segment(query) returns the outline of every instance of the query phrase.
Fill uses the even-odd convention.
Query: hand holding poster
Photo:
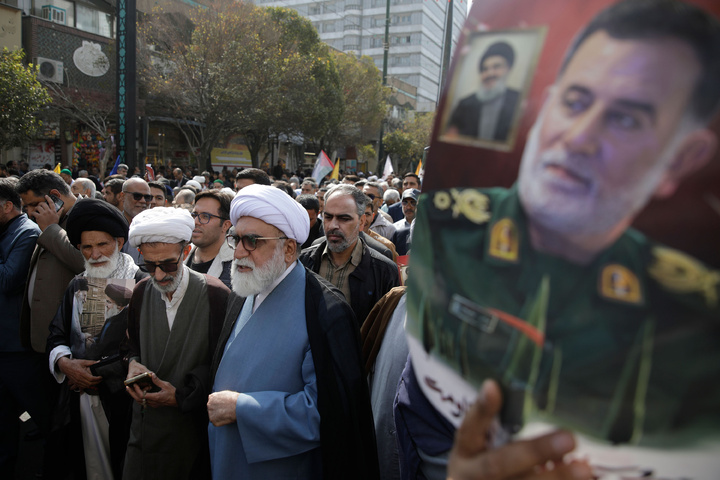
[[[415,226],[408,291],[408,330],[415,380],[426,400],[456,428],[480,385],[488,377],[497,380],[503,391],[502,425],[508,433],[534,437],[550,423],[577,432],[581,449],[597,478],[717,478],[720,471],[720,297],[717,244],[720,221],[708,198],[718,198],[717,128],[712,127],[720,100],[720,27],[710,2],[648,0],[530,3],[519,1],[486,1],[471,10],[436,124]],[[453,158],[452,170],[442,159]]]

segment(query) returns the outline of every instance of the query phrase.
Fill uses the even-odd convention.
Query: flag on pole
[[[388,154],[386,161],[384,169],[382,178],[383,180],[387,179],[388,175],[393,174],[394,172],[391,161],[390,157]]]
[[[154,170],[151,164],[146,164],[146,171],[147,181],[155,181],[155,177]]]
[[[118,155],[118,156],[115,163],[113,168],[109,174],[108,175],[108,176],[117,174],[117,170],[120,163],[120,155]]]
[[[423,169],[422,160],[420,160],[416,169],[415,174],[419,176]]]
[[[59,163],[57,163],[56,167],[54,169],[54,173],[60,174],[61,172],[61,164]]]
[[[324,151],[321,151],[318,157],[313,169],[312,176],[319,185],[323,178],[328,174],[334,170],[335,166]]]
[[[339,179],[339,161],[335,160],[335,165],[330,175],[330,179],[340,180]]]

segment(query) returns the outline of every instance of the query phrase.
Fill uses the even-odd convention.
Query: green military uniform
[[[520,391],[520,401],[507,401],[517,419],[544,418],[609,441],[650,444],[680,442],[699,437],[698,428],[720,431],[720,309],[718,305],[720,275],[686,255],[654,243],[630,228],[609,248],[598,255],[590,265],[582,266],[533,250],[516,187],[508,189],[450,189],[422,195],[417,214],[408,285],[408,331],[422,341],[424,347],[477,386],[487,377],[499,379],[514,399]]]

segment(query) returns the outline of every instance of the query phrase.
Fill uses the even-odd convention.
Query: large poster
[[[416,221],[408,282],[408,333],[413,365],[425,397],[457,427],[483,379],[494,378],[502,385],[505,402],[501,422],[509,435],[528,436],[558,424],[581,435],[579,455],[587,455],[598,478],[720,478],[720,239],[720,161],[718,157],[717,109],[720,102],[720,7],[710,1],[604,0],[538,2],[518,0],[489,0],[475,3],[464,28],[437,116]]]

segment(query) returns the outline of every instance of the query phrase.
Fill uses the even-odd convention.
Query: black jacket
[[[475,94],[471,94],[460,101],[460,102],[452,114],[449,125],[457,127],[461,135],[478,138],[479,125],[482,112],[482,102],[478,100]],[[512,122],[516,107],[520,96],[517,90],[507,89],[503,97],[501,109],[492,138],[484,138],[485,140],[506,141],[512,126]]]
[[[308,335],[318,386],[318,409],[321,418],[320,436],[324,479],[369,480],[379,479],[379,472],[373,419],[365,373],[361,362],[359,332],[353,313],[340,292],[335,287],[318,275],[306,270],[305,314]],[[228,339],[246,299],[231,294],[224,324],[213,360],[211,370],[213,382]]]
[[[397,265],[373,249],[368,247],[364,241],[360,240],[362,244],[362,258],[359,264],[349,276],[351,299],[350,304],[360,325],[361,325],[377,301],[381,298],[391,289],[400,285],[399,276]],[[299,258],[300,262],[315,273],[319,272],[322,254],[327,244],[326,240],[302,251]]]

